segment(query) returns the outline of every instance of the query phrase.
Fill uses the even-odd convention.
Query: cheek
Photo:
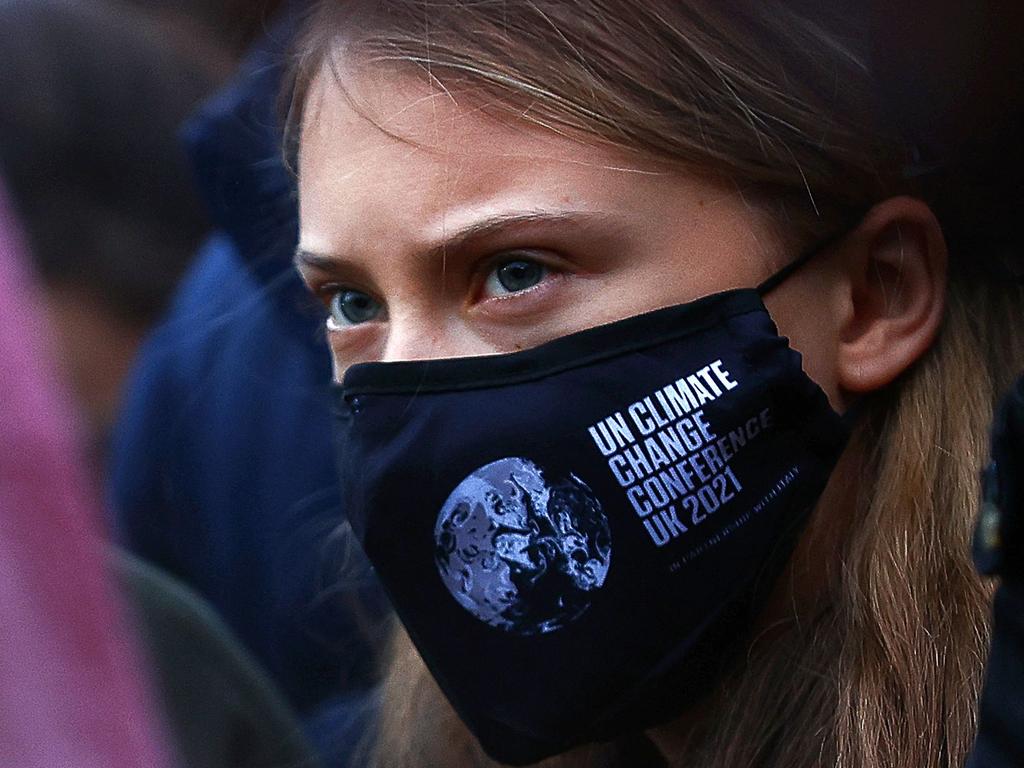
[[[836,303],[834,290],[826,282],[809,272],[806,277],[796,275],[765,298],[765,303],[778,327],[779,333],[789,339],[791,347],[802,354],[804,372],[823,389],[834,409],[841,412],[847,407],[838,385],[837,367],[839,344],[839,308]]]
[[[371,362],[379,360],[382,336],[381,329],[375,324],[368,324],[335,331],[327,331],[327,343],[331,354],[333,378],[337,382],[341,382],[347,369],[357,363]]]

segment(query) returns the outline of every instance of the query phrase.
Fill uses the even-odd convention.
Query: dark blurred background
[[[87,421],[97,473],[101,472],[124,381],[141,340],[163,311],[210,225],[195,188],[192,171],[179,138],[180,127],[196,106],[227,80],[248,44],[262,32],[277,3],[243,0],[5,0],[0,5],[0,169],[29,242],[31,258],[42,280],[59,358]]]
[[[192,768],[250,768],[286,764],[351,765],[375,703],[376,648],[389,607],[345,530],[334,467],[329,398],[330,364],[321,322],[291,265],[297,222],[294,180],[283,164],[280,95],[292,35],[310,2],[294,0],[0,0],[0,189],[6,188],[47,322],[45,328],[60,376],[52,377],[76,405],[95,495],[105,497],[104,536],[117,545],[110,574],[119,581],[149,660],[148,674],[179,756]],[[57,477],[41,468],[32,480],[41,495],[55,496]],[[50,611],[26,590],[24,608]],[[44,510],[10,510],[28,520]]]

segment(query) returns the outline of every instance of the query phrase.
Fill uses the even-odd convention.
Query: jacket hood
[[[232,81],[199,109],[183,128],[183,141],[190,156],[200,192],[209,210],[214,224],[232,240],[240,256],[262,283],[269,283],[291,268],[291,258],[297,240],[298,216],[294,178],[284,163],[282,130],[279,107],[281,87],[286,68],[288,46],[295,30],[296,13],[290,12],[282,15],[250,52]]]

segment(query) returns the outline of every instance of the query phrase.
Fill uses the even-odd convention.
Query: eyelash
[[[551,276],[561,274],[564,270],[554,265],[551,258],[540,256],[537,250],[522,249],[502,252],[487,260],[481,265],[474,286],[474,297],[476,301],[485,301],[491,299],[498,299],[505,300],[526,294],[541,286]],[[538,283],[520,290],[497,296],[487,297],[483,295],[489,281],[503,267],[510,265],[516,262],[527,262],[537,265],[544,273]]]

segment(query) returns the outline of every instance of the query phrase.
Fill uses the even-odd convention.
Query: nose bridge
[[[381,361],[386,362],[433,359],[461,356],[467,352],[460,350],[454,331],[450,325],[429,318],[419,313],[414,314],[410,313],[391,319]]]

